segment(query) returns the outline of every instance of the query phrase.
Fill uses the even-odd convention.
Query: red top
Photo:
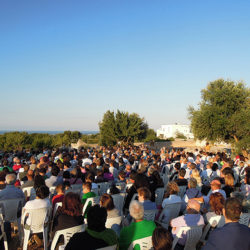
[[[52,199],[52,206],[54,209],[55,204],[59,202],[62,202],[64,198],[64,194],[58,194],[60,195],[55,195]]]
[[[21,168],[21,164],[17,164],[13,166],[13,170],[16,171],[17,171]]]

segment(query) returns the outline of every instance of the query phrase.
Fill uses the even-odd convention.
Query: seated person
[[[131,202],[129,209],[130,215],[134,218],[135,222],[132,222],[129,226],[122,228],[120,235],[119,245],[119,249],[122,250],[127,250],[132,242],[138,239],[141,239],[150,236],[152,236],[153,232],[156,227],[155,223],[153,221],[149,221],[143,220],[144,214],[144,209],[142,205],[137,201],[135,200]],[[136,250],[140,249],[139,245],[134,246],[134,250]]]
[[[107,212],[107,217],[108,219],[111,218],[120,216],[119,210],[115,208],[112,196],[108,194],[103,194],[100,199],[100,206],[106,208]]]
[[[233,250],[237,249],[244,250],[250,250],[250,228],[246,226],[239,223],[240,216],[242,211],[242,206],[240,202],[237,198],[228,198],[225,203],[225,207],[223,208],[223,212],[225,219],[226,224],[222,227],[216,229],[211,232],[205,245],[203,250],[212,250],[216,249],[221,250]]]
[[[156,204],[156,203],[151,201],[150,198],[151,200],[151,193],[149,189],[145,187],[142,187],[137,190],[138,194],[138,198],[139,202],[143,205],[145,211],[146,210],[155,210],[157,209]]]
[[[91,191],[91,183],[89,182],[85,182],[87,183],[84,183],[82,187],[83,195],[81,201],[83,205],[83,207],[87,199],[92,197],[96,197],[96,194],[95,193]],[[90,207],[93,204],[88,204],[88,206],[86,210],[84,215],[86,219],[88,211]],[[91,203],[90,201],[89,203]]]
[[[182,197],[178,196],[179,190],[179,188],[176,182],[174,181],[170,182],[169,182],[167,186],[165,196],[164,194],[164,199],[162,203],[162,208],[163,208],[168,204],[178,203],[182,202],[181,198]]]
[[[188,182],[188,189],[186,191],[186,195],[185,193],[184,199],[185,203],[187,203],[189,199],[197,198],[202,196],[201,192],[195,187],[197,187],[197,183],[196,179],[192,178],[190,178]]]
[[[204,220],[202,216],[200,214],[200,203],[192,199],[188,201],[187,208],[187,214],[183,215],[171,220],[170,224],[172,228],[172,233],[175,238],[176,235],[181,227],[187,227],[204,225]],[[182,233],[181,237],[178,241],[177,246],[178,244],[180,248],[184,247],[186,242],[186,236],[185,232],[183,233]]]
[[[80,197],[77,193],[70,192],[66,194],[64,199],[62,203],[62,207],[58,207],[58,208],[56,212],[55,217],[53,221],[52,234],[52,239],[56,231],[84,224],[84,219],[81,213],[82,213],[82,206],[81,202]],[[61,242],[63,241],[59,239],[60,243]]]
[[[184,178],[186,174],[186,170],[183,168],[181,168],[178,174],[178,178],[174,180],[178,185],[179,186],[187,186],[188,182],[187,183],[187,179]]]
[[[34,176],[34,171],[32,170],[28,170],[26,177],[27,177],[27,181],[23,182],[25,183],[21,185],[21,189],[28,187],[33,187],[34,183],[33,174]]]
[[[69,179],[71,185],[78,184],[82,184],[81,176],[81,172],[80,169],[77,169],[75,168],[71,170],[70,175],[71,176],[70,181]]]
[[[230,173],[229,173],[225,175],[224,178],[225,182],[225,186],[222,188],[225,192],[226,193],[226,197],[229,198],[231,193],[235,191],[234,182],[234,178],[232,174]]]
[[[156,227],[154,231],[152,237],[153,249],[156,250],[171,250],[172,248],[172,244],[173,238],[170,232],[165,229],[166,228],[160,227]]]
[[[56,203],[61,202],[63,201],[64,197],[64,188],[63,184],[59,184],[58,186],[57,184],[56,191],[57,195],[53,196],[52,201],[52,206],[54,210],[54,208]]]
[[[107,213],[106,209],[97,205],[95,205],[89,209],[87,220],[87,227],[84,232],[79,233],[75,233],[71,238],[67,245],[66,244],[65,250],[83,250],[81,249],[90,250],[94,250],[100,248],[102,248],[113,245],[118,244],[118,240],[115,232],[111,229],[105,229],[105,225],[107,217]]]
[[[95,179],[93,174],[89,172],[86,177],[85,181],[88,182],[92,183],[91,184],[91,190],[96,189],[98,189],[98,186],[95,182],[94,184],[94,179]]]
[[[223,226],[225,223],[225,218],[224,218],[222,210],[223,210],[225,201],[224,197],[218,192],[211,194],[210,197],[209,203],[210,207],[210,211],[205,214],[204,215],[205,222],[208,223],[212,217],[214,217],[220,215],[222,216],[221,219],[218,224],[219,226]],[[213,221],[211,226],[214,227],[216,227],[217,226],[217,222],[215,221]]]

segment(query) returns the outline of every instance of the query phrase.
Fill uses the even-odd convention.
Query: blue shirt
[[[22,190],[18,188],[13,185],[6,185],[6,187],[1,191],[0,192],[0,200],[15,199],[17,199],[22,198],[25,202],[25,196]]]

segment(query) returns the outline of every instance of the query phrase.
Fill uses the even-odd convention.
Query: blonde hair
[[[179,191],[179,187],[177,183],[174,181],[172,181],[168,183],[166,188],[166,192],[164,197],[167,198],[171,195],[174,194],[178,195]]]
[[[232,175],[232,174],[229,173],[224,176],[225,181],[225,185],[229,186],[234,187],[234,179]]]
[[[201,184],[202,182],[198,169],[193,169],[192,172],[191,177],[192,175],[192,179],[193,178],[197,181],[197,185]]]

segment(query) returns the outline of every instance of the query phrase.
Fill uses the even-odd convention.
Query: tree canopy
[[[250,89],[246,87],[243,82],[239,82],[227,81],[223,79],[219,79],[209,83],[206,89],[201,90],[201,101],[196,109],[190,105],[189,110],[189,118],[191,121],[191,129],[196,139],[203,140],[207,140],[213,142],[222,142],[222,141],[230,143],[238,150],[242,150],[245,152],[249,150],[250,142]]]
[[[100,143],[103,145],[116,145],[119,141],[125,143],[132,143],[136,140],[142,140],[146,138],[148,130],[148,126],[146,122],[138,114],[134,113],[130,114],[127,112],[123,112],[118,110],[115,114],[115,112],[107,111],[103,116],[103,120],[99,123],[100,135]]]

